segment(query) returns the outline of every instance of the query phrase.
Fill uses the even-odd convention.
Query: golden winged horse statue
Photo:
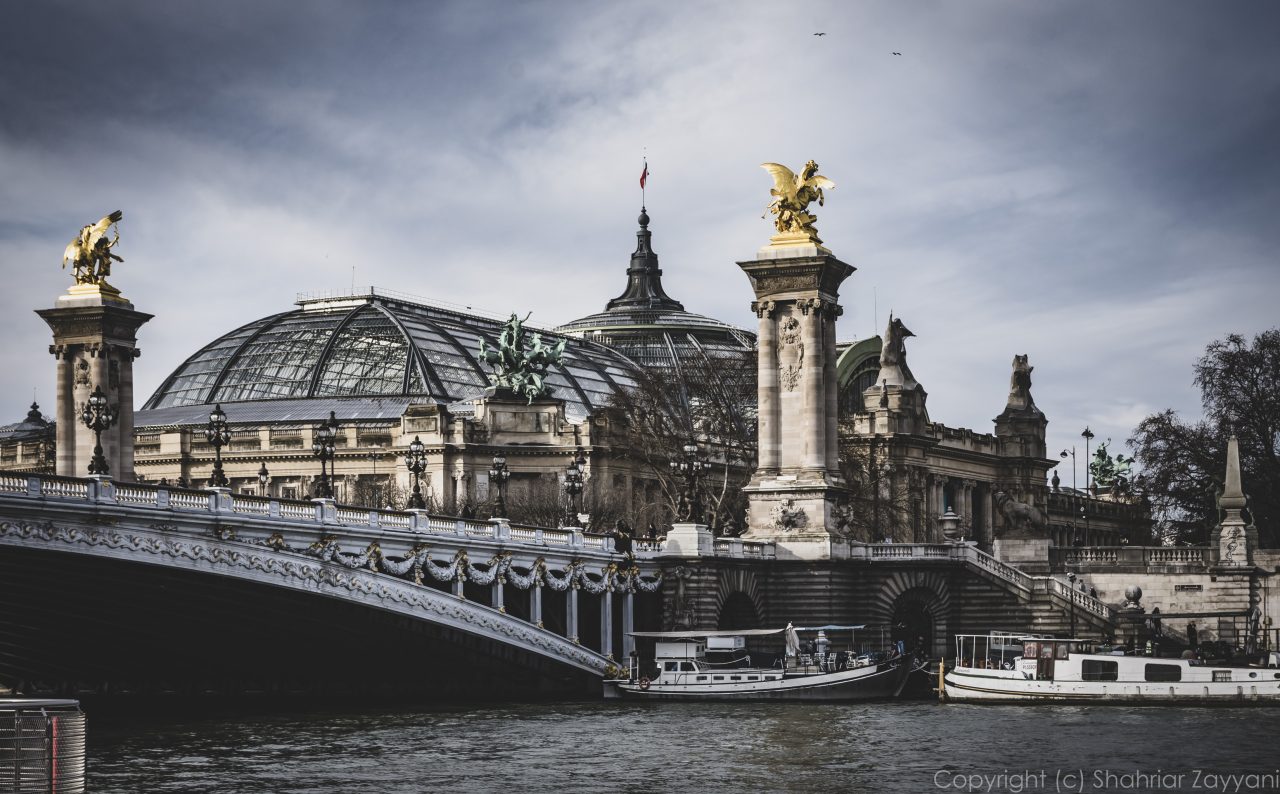
[[[815,161],[809,160],[799,175],[779,163],[763,163],[761,167],[768,171],[774,179],[775,187],[770,192],[773,198],[765,210],[775,215],[775,226],[780,234],[803,236],[816,243],[820,243],[814,223],[817,218],[806,210],[815,199],[821,207],[824,202],[824,189],[833,189],[836,183],[817,173],[819,167]]]
[[[119,242],[118,226],[114,235],[109,240],[107,234],[123,217],[122,211],[117,210],[93,224],[85,225],[65,249],[62,265],[64,270],[68,262],[72,262],[74,279],[77,284],[105,284],[105,278],[109,275],[112,260],[125,261],[110,250]]]

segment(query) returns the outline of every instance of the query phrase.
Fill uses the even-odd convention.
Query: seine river
[[[1133,791],[1274,791],[1280,788],[1280,708],[1136,708],[967,706],[916,701],[845,705],[567,703],[457,706],[429,710],[299,713],[189,719],[159,717],[123,722],[90,718],[90,792],[325,792],[615,792],[638,791],[744,792]]]

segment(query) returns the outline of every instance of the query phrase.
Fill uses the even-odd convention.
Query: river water
[[[346,794],[353,792],[516,792],[681,791],[712,792],[1163,791],[1280,791],[1280,708],[977,706],[915,701],[865,704],[641,704],[601,702],[452,706],[428,710],[376,710],[176,719],[172,716],[97,722],[89,709],[89,791],[104,793],[175,792],[296,792]]]

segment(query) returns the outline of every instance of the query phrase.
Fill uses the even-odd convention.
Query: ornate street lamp
[[[1085,439],[1086,451],[1085,459],[1086,463],[1086,496],[1091,495],[1090,483],[1091,465],[1089,450],[1089,442],[1096,436],[1087,425],[1086,428],[1082,431],[1081,436]]]
[[[313,443],[313,453],[320,458],[321,466],[321,473],[320,478],[316,485],[315,498],[333,498],[334,493],[329,474],[332,467],[331,463],[335,455],[335,442],[339,424],[336,419],[336,413],[331,411],[329,419],[318,426],[314,432]],[[330,464],[328,471],[326,464]]]
[[[699,481],[712,466],[699,452],[696,442],[690,439],[683,445],[680,458],[670,461],[671,473],[682,478],[679,506],[677,512],[677,522],[702,523],[704,519],[699,485]]]
[[[493,518],[507,518],[506,491],[506,486],[510,476],[505,456],[500,452],[493,457],[492,467],[489,472],[490,480],[494,487],[494,507],[492,513]]]
[[[215,404],[215,409],[209,414],[209,421],[205,430],[205,434],[208,441],[215,449],[215,463],[209,483],[212,488],[225,488],[229,484],[223,470],[220,454],[221,448],[230,442],[230,432],[225,415],[219,404]]]
[[[268,496],[268,489],[270,481],[270,475],[265,463],[263,463],[257,473],[257,477],[260,487],[260,496]]]
[[[95,432],[95,445],[93,455],[88,470],[90,475],[109,476],[109,466],[104,456],[100,438],[101,432],[113,426],[119,417],[117,411],[108,404],[106,396],[98,385],[87,400],[81,414],[81,422]]]
[[[409,503],[410,509],[419,510],[427,509],[420,487],[420,476],[425,472],[427,461],[425,450],[425,445],[421,442],[419,437],[415,436],[414,440],[409,444],[407,453],[405,455],[405,463],[408,470],[413,476],[413,488]]]
[[[566,467],[565,474],[564,488],[569,503],[565,526],[580,526],[580,502],[584,487],[584,476],[586,461],[585,453],[579,446]]]

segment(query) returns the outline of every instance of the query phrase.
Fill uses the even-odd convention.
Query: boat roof
[[[686,639],[716,637],[761,636],[784,633],[788,629],[784,628],[774,629],[753,629],[704,631],[696,630],[659,632],[629,632],[630,636],[638,637],[664,639]],[[861,630],[867,627],[863,625],[824,625],[811,627],[793,627],[796,632],[809,631]]]

